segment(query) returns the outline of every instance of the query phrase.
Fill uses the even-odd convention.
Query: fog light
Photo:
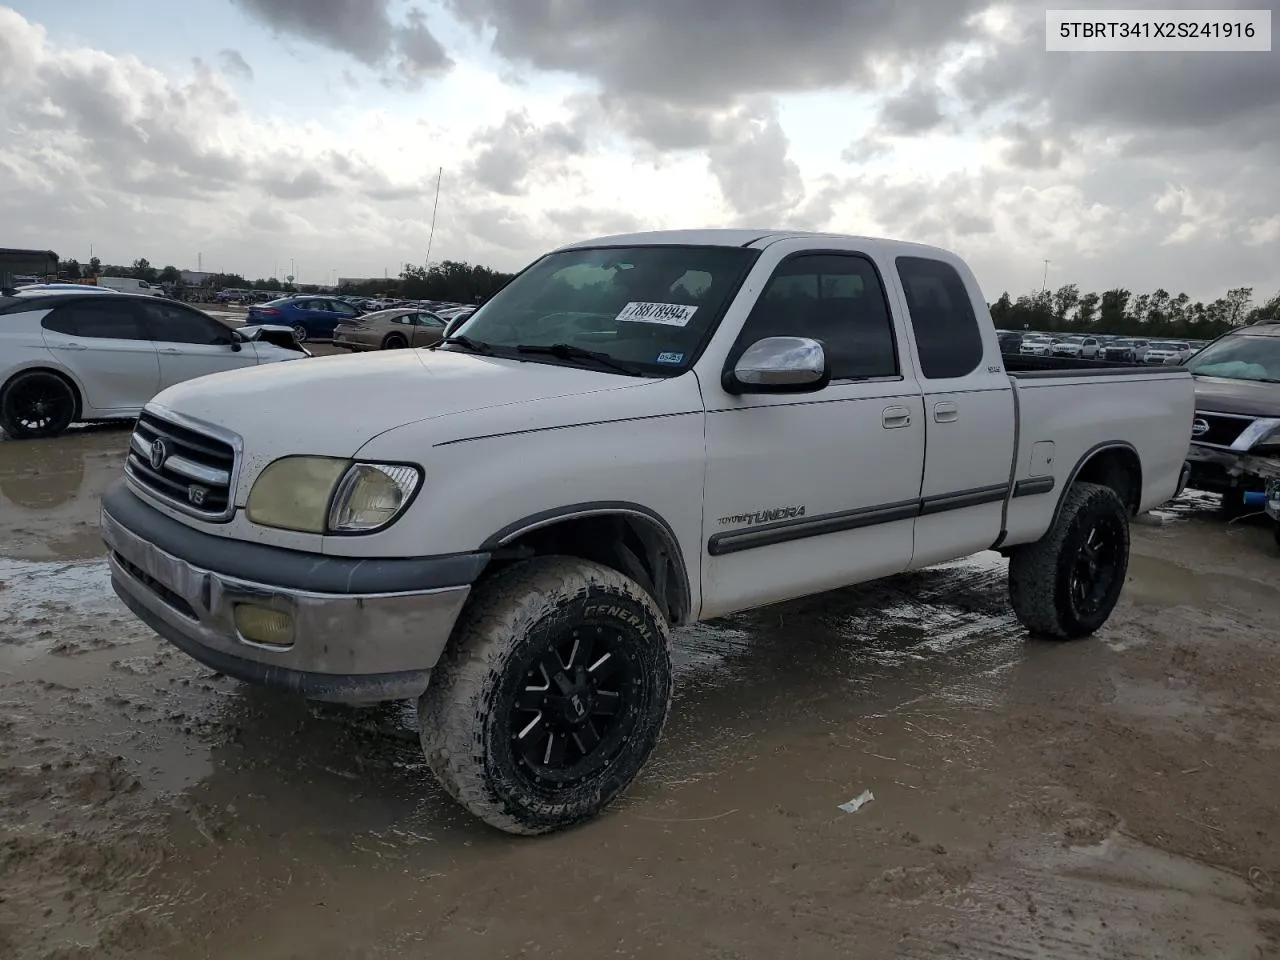
[[[234,620],[236,628],[242,637],[249,642],[273,647],[286,648],[292,646],[294,639],[294,618],[288,613],[267,607],[248,604],[237,604],[234,609]]]

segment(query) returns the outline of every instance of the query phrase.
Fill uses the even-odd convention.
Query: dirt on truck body
[[[519,842],[488,830],[449,802],[425,768],[411,704],[359,709],[319,706],[236,683],[196,664],[136,622],[112,593],[96,527],[100,493],[119,475],[129,431],[98,427],[49,441],[0,444],[0,957],[22,960],[81,958],[330,958],[606,956],[702,958],[1218,958],[1280,957],[1280,833],[1276,829],[1275,783],[1280,782],[1280,602],[1269,530],[1246,523],[1222,525],[1213,498],[1190,493],[1135,527],[1128,585],[1111,622],[1092,639],[1065,645],[1029,641],[1008,609],[1005,562],[994,553],[678,631],[673,649],[676,699],[663,744],[632,791],[598,821],[538,842]],[[850,814],[839,807],[866,790],[875,798]]]

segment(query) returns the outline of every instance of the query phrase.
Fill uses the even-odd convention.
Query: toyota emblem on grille
[[[149,458],[151,467],[156,470],[160,470],[167,458],[169,454],[168,448],[162,439],[155,439],[151,445],[150,449]]]
[[[1197,418],[1193,420],[1191,433],[1193,437],[1198,437],[1203,435],[1209,431],[1210,427],[1209,423],[1204,418]]]

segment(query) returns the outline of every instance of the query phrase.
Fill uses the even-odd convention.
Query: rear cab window
[[[913,334],[921,364],[921,376],[931,380],[963,378],[979,369],[985,353],[981,328],[966,287],[958,272],[948,263],[932,258],[903,256],[896,259],[896,268],[904,289]]]

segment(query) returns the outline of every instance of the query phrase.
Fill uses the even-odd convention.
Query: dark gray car
[[[1280,478],[1280,323],[1269,322],[1243,327],[1224,336],[1190,358],[1184,365],[1195,377],[1196,411],[1191,431],[1188,486],[1222,494],[1224,510],[1230,515],[1244,512],[1244,494],[1264,491],[1268,479]]]

